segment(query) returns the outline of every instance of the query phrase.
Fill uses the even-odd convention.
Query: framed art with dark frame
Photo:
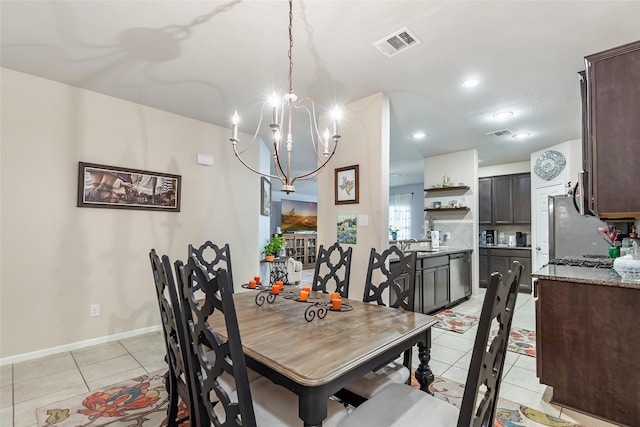
[[[261,215],[267,216],[271,216],[271,184],[269,180],[265,177],[261,177]]]
[[[335,169],[335,204],[355,204],[359,203],[359,164]]]
[[[180,212],[181,184],[181,176],[163,173],[89,163],[79,162],[78,171],[77,207],[86,207],[147,210]]]

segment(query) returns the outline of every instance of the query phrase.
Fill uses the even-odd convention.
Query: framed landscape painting
[[[269,180],[265,177],[261,177],[261,215],[267,216],[271,216],[271,184]]]
[[[89,163],[79,162],[78,175],[77,207],[84,207],[130,209],[180,212],[181,185],[181,176],[177,175]]]
[[[335,169],[335,179],[334,183],[335,189],[335,204],[355,204],[359,203],[359,165],[349,166]]]

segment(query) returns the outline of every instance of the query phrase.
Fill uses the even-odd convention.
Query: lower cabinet
[[[491,273],[495,272],[499,272],[504,275],[510,268],[512,263],[517,260],[523,267],[520,279],[520,292],[530,293],[532,288],[531,283],[531,254],[530,250],[494,248],[480,248],[479,253],[479,281],[480,287],[486,288],[489,282]]]
[[[450,255],[443,255],[419,258],[416,261],[415,285],[414,300],[414,311],[429,314],[433,313],[455,302],[451,300],[451,287],[454,286],[461,289],[465,290],[457,293],[461,294],[458,300],[471,295],[470,263],[463,264],[469,271],[465,274],[456,273],[452,279],[451,273],[450,260]],[[408,288],[407,277],[402,276],[395,281],[404,289]],[[451,283],[451,280],[457,281],[462,280],[468,280],[461,287],[459,283]],[[465,259],[469,259],[468,254]],[[394,268],[392,263],[391,268]],[[467,279],[460,279],[462,277]]]

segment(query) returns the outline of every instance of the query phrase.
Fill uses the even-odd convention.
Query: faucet
[[[401,251],[403,251],[403,252],[409,249],[411,243],[417,243],[418,241],[418,240],[414,238],[410,238],[410,239],[403,240],[399,243],[401,243]]]

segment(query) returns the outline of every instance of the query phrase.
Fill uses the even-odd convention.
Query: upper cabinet
[[[490,225],[523,224],[530,224],[531,220],[531,202],[530,198],[531,190],[531,181],[530,174],[524,174],[508,175],[492,177],[480,178],[478,190],[479,198],[479,224]]]
[[[585,57],[586,69],[586,94],[583,98],[585,103],[584,126],[585,132],[583,144],[585,148],[583,153],[585,169],[588,173],[589,204],[592,211],[604,218],[640,217],[640,198],[637,194],[640,177],[640,40],[626,45]]]

